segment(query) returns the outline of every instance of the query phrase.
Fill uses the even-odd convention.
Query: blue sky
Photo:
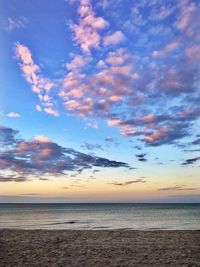
[[[8,1],[0,0],[0,7],[0,59],[0,126],[0,180],[1,184],[0,201],[7,201],[17,197],[27,202],[30,195],[37,201],[53,199],[71,201],[151,201],[188,202],[199,201],[200,185],[199,179],[200,153],[199,119],[200,115],[199,101],[200,91],[200,1],[172,1],[154,0],[130,1],[126,0],[108,1],[71,0],[67,1]]]

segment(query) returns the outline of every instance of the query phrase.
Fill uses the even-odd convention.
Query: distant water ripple
[[[141,230],[200,230],[200,204],[0,204],[0,228],[32,229],[87,229],[100,230],[102,229]]]

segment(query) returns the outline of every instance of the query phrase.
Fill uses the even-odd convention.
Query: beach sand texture
[[[0,267],[15,266],[44,266],[68,266],[86,267],[133,266],[200,266],[200,231],[122,231],[115,230],[111,231],[105,230],[94,231],[86,230],[0,230]]]

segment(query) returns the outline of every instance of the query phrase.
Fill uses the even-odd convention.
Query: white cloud
[[[104,46],[113,45],[117,44],[121,42],[125,41],[126,37],[124,35],[121,31],[117,31],[112,34],[108,35],[104,37],[103,42]]]
[[[18,113],[14,112],[11,112],[7,114],[8,117],[13,118],[17,118],[21,117]]]

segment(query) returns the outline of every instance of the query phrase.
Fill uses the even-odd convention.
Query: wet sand
[[[121,231],[115,230],[111,231],[69,230],[0,230],[0,266],[4,267],[11,266],[44,266],[59,266],[96,267],[125,266],[129,267],[134,266],[200,266],[200,231]]]

